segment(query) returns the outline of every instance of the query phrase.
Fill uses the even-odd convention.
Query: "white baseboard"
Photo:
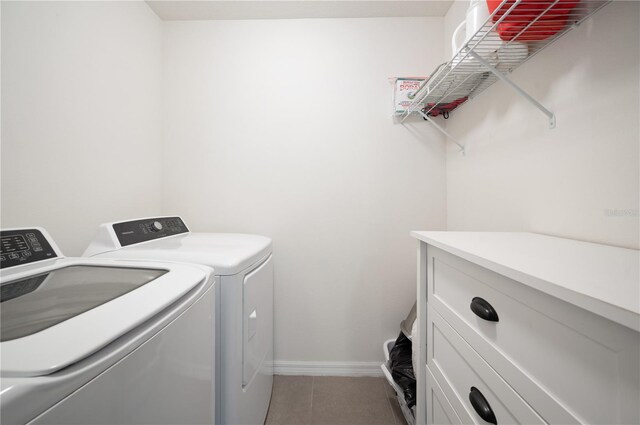
[[[381,362],[313,362],[291,361],[273,361],[274,374],[279,375],[293,375],[316,376],[349,376],[353,377],[366,376],[378,377],[383,376],[381,368]]]

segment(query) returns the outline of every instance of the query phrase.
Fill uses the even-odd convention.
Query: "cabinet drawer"
[[[429,308],[437,310],[442,316],[471,346],[494,369],[543,417],[550,422],[569,423],[640,423],[637,401],[640,394],[640,338],[637,332],[564,302],[429,245],[428,252]],[[498,322],[483,320],[471,310],[470,305],[475,296],[484,299],[494,308],[498,316]]]
[[[436,380],[427,368],[426,376],[427,417],[427,425],[462,425],[462,423],[450,404]]]
[[[437,312],[429,311],[428,326],[429,341],[427,345],[428,355],[427,365],[437,381],[441,383],[445,394],[463,423],[485,424],[483,418],[476,412],[470,400],[470,394],[473,389],[480,392],[490,407],[498,424],[539,424],[544,422],[528,404],[510,387],[502,379],[446,322]]]

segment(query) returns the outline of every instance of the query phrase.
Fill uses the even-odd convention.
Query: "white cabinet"
[[[418,268],[418,348],[421,361],[416,372],[418,379],[417,423],[457,422],[482,424],[494,422],[500,423],[590,423],[597,424],[640,423],[640,264],[638,251],[525,233],[413,232],[420,241]]]
[[[426,386],[426,394],[429,399],[428,403],[431,407],[428,413],[429,416],[427,420],[428,423],[442,425],[462,425],[462,422],[459,418],[438,384],[429,371],[427,371]]]

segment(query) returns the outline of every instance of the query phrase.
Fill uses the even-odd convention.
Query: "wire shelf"
[[[472,99],[499,79],[504,80],[524,96],[549,117],[551,127],[555,126],[555,118],[552,113],[538,103],[508,79],[506,75],[592,15],[613,0],[503,0],[478,31],[466,42],[449,62],[441,64],[422,84],[414,95],[414,99],[405,112],[401,114],[403,120],[416,111],[426,118],[441,105],[461,100]],[[509,25],[506,32],[500,25]],[[498,32],[498,28],[502,29],[502,39]]]

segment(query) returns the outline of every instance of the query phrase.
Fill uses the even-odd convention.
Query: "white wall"
[[[144,2],[2,2],[2,174],[1,209],[2,227],[40,225],[48,229],[66,255],[80,255],[101,222],[122,218],[159,214],[161,201],[161,21]]]
[[[640,3],[635,1],[614,1],[586,22],[515,71],[510,77],[557,115],[557,129],[549,130],[545,116],[526,102],[500,81],[452,114],[447,124],[448,131],[467,145],[467,156],[461,156],[451,147],[447,156],[447,222],[449,230],[475,230],[530,231],[638,249],[640,231],[638,214],[640,190],[639,142],[640,138]],[[446,35],[444,43],[448,47],[452,29],[463,19],[467,3],[455,2],[445,19]]]
[[[390,116],[391,88],[386,79],[391,76],[420,75],[443,60],[443,18],[387,18],[377,19],[165,22],[164,169],[164,213],[181,213],[196,231],[263,233],[273,238],[275,264],[276,360],[356,362],[381,361],[383,340],[397,337],[400,323],[415,300],[416,242],[408,236],[411,229],[443,229],[445,225],[444,140],[421,121],[402,126],[393,124]]]
[[[181,213],[196,231],[256,232],[273,237],[276,263],[276,359],[318,362],[379,361],[382,340],[397,336],[398,325],[415,298],[415,242],[407,235],[411,229],[443,229],[447,218],[449,230],[527,230],[638,248],[640,92],[639,83],[640,5],[636,2],[615,2],[512,74],[513,79],[557,113],[558,127],[549,131],[544,117],[500,82],[452,114],[446,128],[468,145],[465,158],[451,147],[446,162],[442,137],[419,119],[406,126],[394,125],[389,117],[390,89],[386,77],[424,74],[448,56],[450,33],[463,17],[467,2],[456,2],[445,19],[431,18],[185,22],[162,24],[143,2],[2,2],[2,223],[2,227],[38,224],[48,228],[67,254],[80,254],[99,222],[138,216]]]

